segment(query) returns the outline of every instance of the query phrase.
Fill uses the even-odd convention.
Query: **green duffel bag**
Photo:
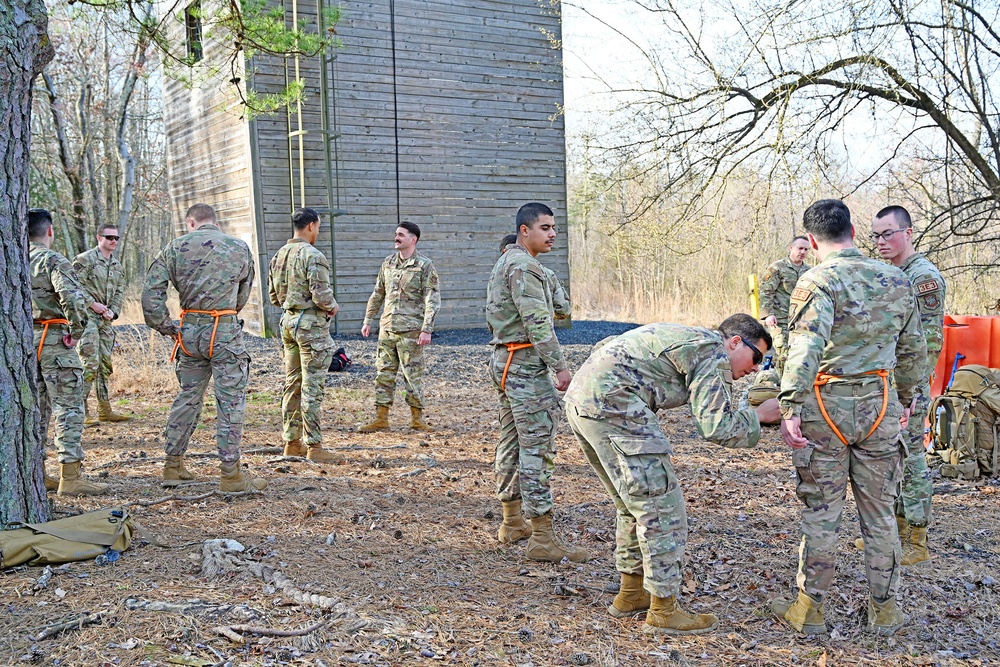
[[[129,547],[136,528],[128,512],[123,508],[107,508],[40,524],[19,523],[8,525],[7,529],[0,532],[0,568],[7,568],[23,564],[37,566],[93,559],[111,549],[120,552]]]
[[[748,401],[750,405],[755,407],[772,398],[777,398],[780,388],[780,377],[776,369],[768,369],[759,371],[748,391]]]

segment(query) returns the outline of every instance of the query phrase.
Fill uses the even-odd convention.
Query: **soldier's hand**
[[[781,431],[783,438],[788,446],[794,449],[800,449],[808,445],[808,440],[802,436],[800,428],[800,418],[795,417],[781,421]]]
[[[760,422],[766,424],[777,424],[781,419],[779,403],[776,398],[771,398],[766,400],[755,408],[757,412]]]
[[[425,332],[421,332],[418,337],[417,341],[419,346],[425,346],[431,343],[432,334]]]
[[[62,340],[65,347],[69,348],[73,348],[77,345],[77,340],[73,338],[72,334],[68,333],[62,336]]]
[[[766,327],[772,327],[772,328],[777,326],[777,321],[775,315],[768,315],[763,321]]]
[[[565,391],[569,386],[572,379],[571,372],[567,369],[565,369],[556,373],[556,379],[555,388],[561,392]]]
[[[362,336],[366,338],[370,335],[371,331],[371,328],[369,324],[363,324],[361,331]]]
[[[89,306],[96,314],[100,315],[104,315],[109,308],[103,304],[99,303],[95,301]]]
[[[114,319],[115,315],[114,311],[110,308],[106,308],[103,314],[103,316],[106,320],[110,321]]]
[[[907,429],[910,417],[912,413],[911,406],[903,409],[903,414],[899,419],[901,430]]]

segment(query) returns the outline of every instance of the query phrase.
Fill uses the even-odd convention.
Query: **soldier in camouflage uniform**
[[[85,455],[81,444],[84,416],[83,389],[83,368],[75,347],[87,324],[87,304],[91,301],[80,285],[69,261],[51,248],[54,237],[50,212],[43,209],[31,209],[28,216],[29,265],[32,293],[32,315],[34,323],[34,344],[38,353],[37,368],[41,432],[40,443],[43,453],[47,437],[49,418],[55,416],[54,439],[60,465],[60,481],[45,477],[46,490],[57,490],[60,495],[94,495],[107,493],[108,484],[88,482],[80,478],[80,468]]]
[[[564,558],[583,563],[589,556],[584,549],[567,544],[552,532],[553,501],[550,486],[555,456],[554,440],[559,399],[555,390],[564,391],[570,385],[571,375],[554,331],[552,289],[537,256],[550,251],[556,236],[553,211],[543,203],[528,203],[517,212],[518,242],[508,246],[494,266],[487,289],[486,318],[494,346],[489,370],[500,402],[499,421],[501,432],[495,455],[495,475],[504,518],[497,536],[502,544],[529,538],[525,554],[529,559],[558,562]],[[556,376],[555,387],[549,376],[551,370]],[[521,505],[531,524],[524,522]]]
[[[359,432],[372,432],[389,429],[388,415],[393,399],[397,371],[401,366],[405,385],[404,397],[411,410],[411,429],[425,431],[430,429],[421,416],[425,406],[422,384],[423,366],[422,349],[431,342],[434,320],[440,308],[440,296],[437,273],[430,259],[417,252],[416,247],[420,237],[420,227],[409,221],[402,221],[397,227],[394,240],[396,252],[385,258],[379,270],[374,290],[368,301],[361,333],[365,337],[370,336],[372,324],[384,304],[384,311],[380,320],[376,368],[377,372],[375,397],[376,413],[374,420],[360,427]]]
[[[283,309],[281,328],[286,376],[282,404],[284,451],[285,456],[305,456],[311,461],[337,463],[344,458],[323,449],[320,422],[326,377],[334,352],[334,343],[330,334],[330,324],[339,307],[333,293],[329,260],[314,245],[319,234],[321,222],[318,214],[311,208],[299,208],[292,214],[293,238],[271,259],[268,277],[269,298],[272,304]]]
[[[149,267],[142,296],[142,305],[146,324],[162,334],[177,339],[174,350],[175,372],[181,389],[171,408],[164,436],[166,457],[163,473],[163,486],[175,486],[194,477],[183,465],[183,457],[201,414],[205,390],[210,379],[214,380],[216,404],[216,438],[221,465],[220,490],[230,492],[265,489],[264,479],[244,477],[240,468],[241,447],[250,357],[242,341],[242,321],[236,316],[248,301],[255,272],[247,243],[220,231],[214,209],[206,204],[195,204],[188,211],[184,219],[189,232],[167,244]],[[166,304],[168,284],[173,284],[179,294],[182,311],[179,323],[172,320]]]
[[[782,371],[787,354],[788,326],[788,316],[790,296],[799,278],[812,267],[804,262],[810,248],[807,238],[803,236],[795,236],[789,247],[788,256],[771,264],[764,273],[759,287],[761,311],[761,318],[770,329],[774,343],[774,361],[779,377]]]
[[[96,419],[90,417],[88,410],[85,425],[95,424],[99,421],[112,422],[128,421],[131,417],[116,413],[111,408],[107,383],[110,376],[113,372],[112,357],[115,341],[115,332],[112,322],[119,317],[124,295],[124,273],[122,265],[114,255],[119,239],[117,227],[112,224],[101,224],[97,231],[98,246],[80,254],[74,259],[73,267],[82,285],[91,298],[90,307],[94,314],[89,317],[87,327],[78,345],[78,351],[84,365],[84,398],[85,410],[91,387],[95,382],[98,402],[98,411]]]
[[[882,258],[888,260],[907,275],[915,292],[916,302],[927,347],[927,366],[924,371],[908,426],[903,432],[903,440],[906,447],[902,492],[896,504],[897,525],[903,548],[902,565],[911,565],[928,560],[927,530],[931,516],[931,499],[933,490],[927,465],[924,441],[924,426],[930,402],[930,375],[937,363],[943,344],[944,307],[946,286],[943,277],[934,265],[914,249],[912,220],[906,209],[900,206],[890,206],[879,211],[874,220],[872,237]]]
[[[540,265],[544,272],[547,285],[552,295],[553,314],[554,320],[563,320],[570,319],[572,315],[572,305],[568,295],[564,287],[554,271],[543,265]],[[499,249],[502,255],[506,251],[507,247],[517,243],[518,234],[508,234],[501,241]]]
[[[854,230],[847,207],[838,200],[821,200],[811,205],[804,214],[804,227],[821,263],[801,277],[792,294],[789,320],[790,346],[779,398],[783,418],[782,435],[792,450],[792,461],[798,476],[797,494],[803,503],[797,600],[776,599],[771,608],[801,633],[825,633],[822,603],[835,575],[837,542],[848,483],[852,487],[866,548],[865,563],[870,590],[868,626],[875,634],[892,635],[907,620],[896,605],[901,553],[892,509],[899,492],[902,458],[899,437],[926,366],[926,346],[909,281],[901,270],[861,255],[853,244]]]
[[[621,589],[607,611],[618,619],[648,611],[643,630],[648,634],[702,634],[718,627],[715,615],[689,613],[678,606],[683,556],[687,538],[687,521],[682,491],[671,463],[671,443],[660,427],[656,411],[689,403],[694,423],[702,437],[727,447],[753,447],[758,443],[761,422],[776,423],[780,418],[777,399],[769,399],[756,408],[738,409],[732,394],[732,382],[757,369],[772,341],[762,324],[749,315],[739,313],[726,319],[717,330],[663,323],[647,325],[618,336],[596,349],[576,374],[565,396],[567,419],[584,452],[617,507],[616,568],[621,574]]]

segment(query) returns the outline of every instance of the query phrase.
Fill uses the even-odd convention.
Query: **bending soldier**
[[[779,376],[782,372],[788,348],[788,314],[791,294],[799,278],[812,267],[804,262],[810,248],[807,238],[803,236],[795,236],[790,244],[787,257],[781,259],[770,265],[763,275],[760,286],[761,314],[764,324],[770,328],[774,344],[774,363]]]
[[[250,360],[242,339],[242,321],[236,316],[248,301],[254,275],[250,251],[246,243],[222,232],[217,225],[215,211],[209,205],[197,204],[188,209],[185,220],[189,232],[165,246],[148,269],[142,303],[146,324],[162,334],[176,339],[174,350],[175,372],[181,389],[171,408],[164,436],[166,456],[163,473],[163,486],[175,486],[195,478],[184,466],[183,457],[201,414],[205,389],[210,379],[214,380],[216,404],[216,438],[221,465],[220,490],[230,492],[265,489],[267,484],[264,479],[243,477],[240,467],[240,445],[244,426],[245,396]],[[166,305],[168,284],[173,284],[179,294],[182,309],[179,323],[172,320]]]
[[[60,465],[60,478],[58,482],[45,476],[46,490],[57,490],[60,495],[95,495],[107,493],[108,484],[84,481],[80,476],[81,464],[85,457],[81,443],[84,417],[83,368],[76,347],[77,339],[82,336],[87,323],[87,305],[91,301],[79,284],[69,261],[51,248],[54,239],[51,214],[45,209],[33,209],[28,212],[29,269],[32,291],[32,313],[34,324],[34,342],[37,352],[37,370],[41,429],[40,440],[43,446],[46,441],[50,416],[55,418],[54,439]]]
[[[271,260],[268,277],[269,298],[272,304],[284,309],[280,324],[286,374],[282,404],[284,456],[305,456],[312,461],[334,463],[343,462],[343,457],[323,449],[320,421],[327,372],[333,357],[334,345],[330,332],[330,324],[339,307],[333,293],[329,259],[314,246],[320,231],[321,219],[314,209],[300,208],[292,214],[293,236]]]

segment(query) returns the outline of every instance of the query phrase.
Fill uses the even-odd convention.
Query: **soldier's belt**
[[[887,410],[889,394],[888,370],[880,369],[853,376],[839,376],[823,373],[819,373],[814,383],[814,389],[818,405],[825,420],[837,437],[846,446],[850,445],[839,429],[830,417],[826,409],[819,389],[832,381],[848,378],[869,379],[862,376],[876,376],[881,379],[883,390],[883,402],[878,416],[865,438],[866,439],[872,435],[878,427],[883,419]]]
[[[51,318],[53,319],[38,320],[34,320],[34,324],[39,324],[43,326],[40,342],[37,351],[37,355],[39,359],[47,334],[50,325],[55,324],[69,325],[69,321],[64,318]]]
[[[188,314],[197,314],[208,315],[212,317],[214,322],[210,343],[209,356],[209,360],[213,356],[215,340],[220,317],[227,315],[236,315],[238,311],[230,309],[224,310],[209,310],[181,309],[176,342],[169,360],[174,362],[178,347],[188,356],[192,356],[186,349],[183,342],[182,333],[185,316]]]
[[[500,385],[502,391],[505,391],[505,384],[509,369],[515,352],[519,350],[533,347],[533,344],[529,342],[525,342],[521,343],[507,343],[506,348],[508,351],[508,356],[502,376]]]

